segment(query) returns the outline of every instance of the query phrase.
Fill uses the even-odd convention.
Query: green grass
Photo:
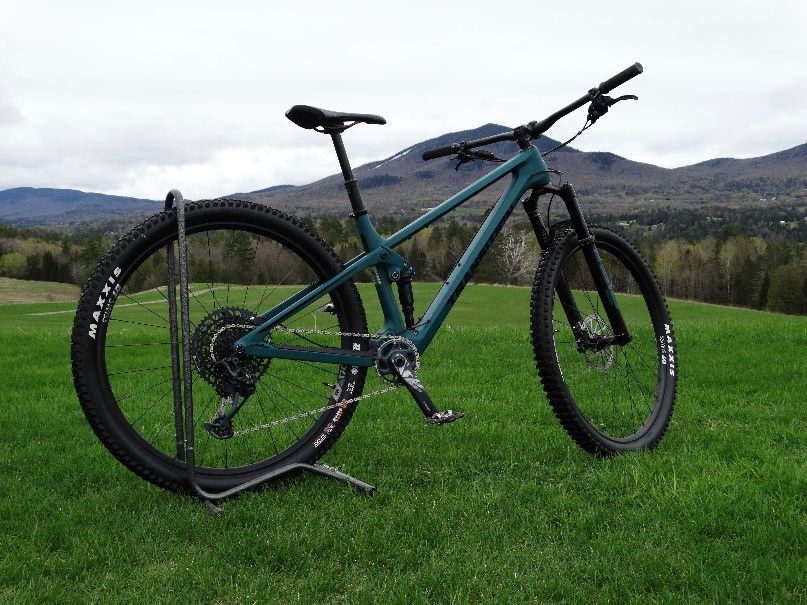
[[[307,476],[224,503],[225,517],[217,519],[195,501],[159,490],[124,469],[100,445],[82,416],[71,385],[68,342],[74,303],[0,305],[0,361],[3,402],[0,447],[0,603],[242,603],[803,602],[807,601],[807,380],[803,356],[807,347],[807,319],[676,301],[669,303],[679,338],[679,402],[670,431],[658,450],[601,461],[584,453],[564,434],[544,399],[534,368],[527,324],[528,289],[469,285],[423,360],[422,378],[439,406],[463,409],[468,417],[447,427],[424,427],[415,404],[402,392],[362,402],[349,428],[325,460],[378,486],[376,497],[362,497],[341,484]],[[426,283],[415,290],[419,309],[437,287]],[[367,303],[373,290],[361,288]]]
[[[21,280],[4,277],[0,277],[0,304],[33,303],[44,301],[51,302],[76,301],[80,294],[80,288],[74,285],[61,283]]]

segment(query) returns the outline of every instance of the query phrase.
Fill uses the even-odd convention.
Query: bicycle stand
[[[194,416],[192,385],[192,369],[186,232],[185,225],[185,202],[181,193],[174,188],[166,195],[165,206],[166,211],[176,206],[178,240],[176,256],[173,241],[167,245],[167,276],[169,319],[169,329],[171,345],[174,410],[176,441],[176,458],[187,465],[187,483],[191,494],[198,498],[217,516],[221,516],[222,510],[214,503],[238,494],[244,491],[283,477],[303,471],[338,480],[349,484],[361,493],[374,494],[375,487],[325,464],[292,463],[259,476],[222,492],[208,492],[199,485],[196,475],[195,457]],[[180,326],[177,325],[177,282],[176,278],[177,260],[179,277],[179,304]],[[181,331],[182,356],[180,365],[180,327]]]

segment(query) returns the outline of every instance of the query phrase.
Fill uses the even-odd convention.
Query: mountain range
[[[608,152],[585,152],[566,146],[547,157],[548,166],[563,173],[563,177],[573,183],[581,199],[593,209],[615,213],[656,204],[677,206],[696,205],[744,206],[794,203],[807,204],[807,143],[784,151],[749,159],[718,158],[679,168],[669,169],[631,160]],[[509,130],[503,125],[487,124],[476,129],[450,133],[410,146],[387,158],[355,167],[354,171],[368,209],[377,214],[411,215],[436,205],[492,168],[493,164],[480,161],[468,163],[455,170],[455,159],[443,158],[425,162],[420,157],[424,150],[460,141],[481,138]],[[116,222],[123,217],[134,220],[160,210],[160,202],[62,189],[40,189],[24,187],[0,191],[0,222],[23,226]],[[256,191],[233,193],[226,196],[268,204],[301,215],[345,215],[349,210],[341,174],[335,174],[306,185],[277,185]],[[466,203],[468,213],[488,207],[506,184],[500,183]],[[518,150],[513,143],[501,143],[487,148],[498,157],[509,158]],[[536,143],[542,153],[554,148],[559,142],[542,136]]]
[[[49,226],[62,224],[71,225],[104,222],[117,222],[123,217],[143,218],[161,210],[164,205],[155,201],[131,197],[117,196],[66,189],[20,187],[0,191],[0,223],[18,226]]]

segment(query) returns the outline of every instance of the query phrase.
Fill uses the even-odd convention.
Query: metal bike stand
[[[194,438],[194,417],[192,387],[192,364],[190,346],[191,336],[189,314],[187,251],[185,224],[185,202],[181,193],[174,188],[166,196],[165,209],[169,210],[176,204],[178,239],[178,252],[181,332],[182,336],[182,362],[180,367],[179,334],[177,323],[176,279],[175,274],[176,263],[173,242],[167,245],[167,276],[169,315],[169,328],[171,343],[174,407],[177,453],[177,459],[187,464],[187,482],[192,494],[199,498],[216,516],[221,516],[222,510],[214,503],[246,490],[296,472],[303,471],[346,482],[362,493],[373,494],[375,487],[325,464],[292,463],[245,482],[225,491],[212,493],[205,490],[199,485],[196,476]]]

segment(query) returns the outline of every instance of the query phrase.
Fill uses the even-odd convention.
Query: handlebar
[[[600,84],[598,90],[603,94],[607,94],[613,89],[625,83],[629,80],[643,72],[643,66],[638,62]]]
[[[513,132],[508,132],[468,142],[453,143],[453,144],[425,151],[421,154],[422,159],[426,161],[440,157],[452,155],[460,151],[463,146],[466,148],[480,147],[500,142],[516,140]]]
[[[643,66],[638,62],[603,82],[597,87],[593,88],[584,96],[540,121],[534,121],[519,127],[510,132],[472,141],[457,143],[425,151],[421,156],[424,161],[455,154],[463,148],[468,149],[505,141],[517,141],[524,132],[528,133],[530,139],[538,138],[541,134],[550,128],[555,122],[595,99],[599,95],[605,94],[643,72]]]
[[[461,144],[457,143],[428,150],[422,153],[421,157],[425,161],[445,156],[452,155],[460,150]]]

